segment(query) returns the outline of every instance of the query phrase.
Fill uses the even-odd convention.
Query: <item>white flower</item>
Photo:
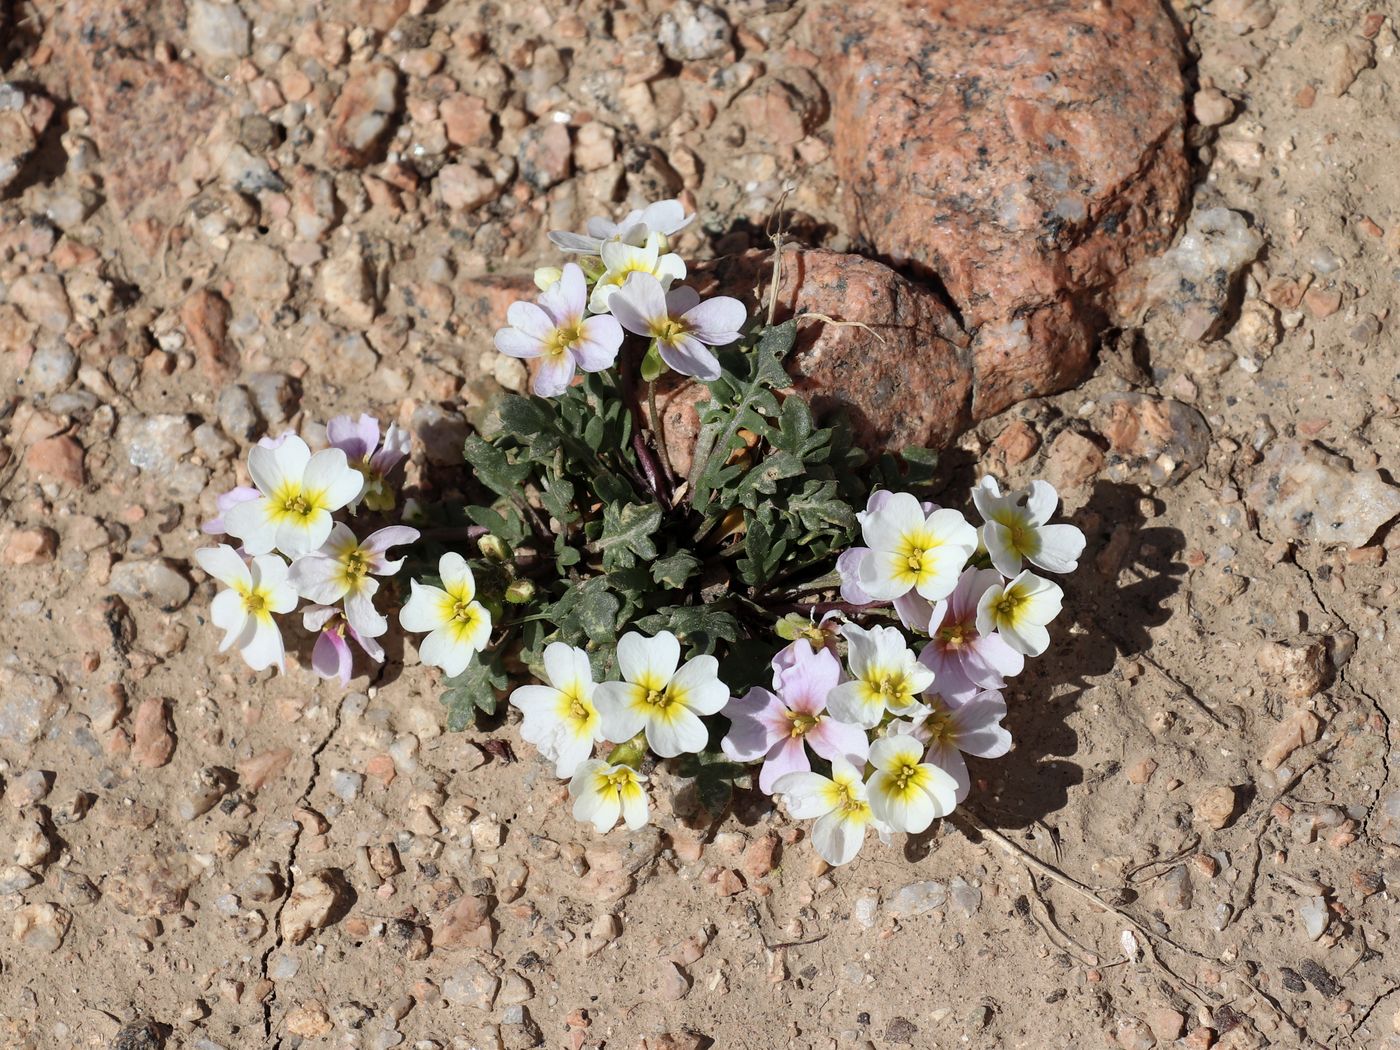
[[[609,305],[613,315],[626,331],[651,339],[665,364],[680,374],[710,381],[719,378],[720,370],[718,359],[709,347],[722,347],[738,341],[748,313],[740,300],[727,296],[717,296],[703,302],[693,288],[682,286],[667,291],[659,279],[649,273],[633,272],[620,289],[611,294]]]
[[[389,547],[415,542],[419,536],[418,530],[404,526],[393,526],[378,530],[360,542],[348,526],[336,522],[325,544],[318,551],[298,559],[292,566],[290,576],[301,595],[318,604],[331,605],[344,599],[345,619],[358,635],[368,638],[381,636],[388,629],[388,621],[374,608],[373,599],[380,585],[374,576],[391,576],[403,565],[403,559],[391,561],[385,555]]]
[[[1049,636],[1047,626],[1061,611],[1063,592],[1059,586],[1026,570],[1007,583],[993,585],[983,594],[978,604],[977,631],[985,636],[995,630],[1010,647],[1026,656],[1040,656],[1049,646]]]
[[[647,797],[641,786],[647,778],[627,765],[614,765],[598,760],[589,760],[581,763],[573,774],[568,790],[574,801],[572,812],[577,820],[591,822],[599,833],[605,833],[613,827],[621,817],[628,828],[635,831],[647,822]]]
[[[694,214],[686,215],[684,207],[678,200],[668,199],[631,211],[620,222],[614,223],[602,217],[591,218],[586,224],[587,236],[558,230],[551,232],[548,237],[556,246],[567,252],[598,256],[605,242],[614,241],[634,245],[643,244],[650,233],[657,232],[663,236],[663,247],[669,247],[669,237],[683,229],[695,218]]]
[[[929,694],[921,710],[909,721],[895,721],[888,727],[888,734],[904,733],[914,737],[926,746],[925,758],[949,774],[957,785],[956,801],[960,803],[970,793],[971,781],[963,753],[986,759],[1001,757],[1011,750],[1012,736],[1000,723],[1008,712],[1002,693],[996,690],[982,690],[964,702],[951,701],[939,693]]]
[[[283,640],[272,614],[290,613],[297,604],[296,590],[288,583],[288,565],[274,555],[256,556],[248,563],[230,546],[222,545],[195,550],[194,558],[203,570],[228,588],[215,596],[210,609],[211,621],[226,632],[219,651],[235,647],[253,670],[262,670],[273,665],[285,670]]]
[[[612,295],[620,289],[632,273],[647,273],[657,278],[664,288],[669,288],[674,281],[684,280],[687,268],[679,255],[672,253],[663,254],[661,249],[662,235],[653,231],[647,238],[644,246],[638,247],[618,241],[605,243],[600,250],[604,271],[595,284],[589,302],[589,308],[596,313],[607,313]]]
[[[1006,578],[1014,577],[1021,569],[1023,558],[1044,571],[1063,573],[1073,572],[1085,546],[1085,537],[1081,530],[1070,524],[1047,524],[1058,506],[1059,498],[1053,486],[1042,480],[1033,481],[1027,488],[1003,496],[995,479],[984,476],[972,492],[974,502],[985,523],[982,530],[983,540],[994,567]]]
[[[411,581],[412,594],[400,613],[400,623],[405,630],[412,632],[430,632],[419,648],[420,659],[425,665],[440,667],[449,678],[463,672],[476,652],[488,643],[491,632],[490,612],[475,599],[475,583],[471,569],[460,555],[449,552],[440,558],[439,573],[443,584],[442,588]]]
[[[882,840],[888,838],[889,828],[876,818],[869,803],[866,788],[857,770],[846,760],[838,758],[832,761],[832,774],[829,778],[813,772],[793,772],[780,777],[774,785],[775,795],[782,797],[791,816],[796,819],[817,819],[812,831],[812,842],[819,855],[831,865],[843,865],[853,859],[864,841],[867,828],[874,827]]]
[[[319,548],[332,532],[332,513],[358,498],[365,483],[362,474],[349,465],[345,452],[335,447],[312,454],[304,441],[292,433],[276,447],[254,446],[249,453],[249,470],[260,497],[233,506],[223,515],[227,533],[241,540],[246,551],[256,556],[276,549],[294,559]]]
[[[868,783],[869,801],[874,815],[894,830],[917,834],[927,829],[934,819],[951,813],[956,805],[957,784],[952,776],[939,767],[923,761],[924,745],[911,735],[896,734],[882,738],[871,745],[869,762],[876,768]]]
[[[592,699],[595,687],[587,652],[555,641],[544,650],[543,659],[548,686],[532,685],[519,687],[510,695],[510,702],[523,712],[522,737],[536,746],[543,755],[556,762],[556,776],[567,780],[591,754],[594,743],[603,739],[599,716]]]
[[[681,645],[674,634],[664,631],[649,639],[635,632],[624,635],[617,645],[617,659],[624,681],[600,683],[593,694],[606,739],[623,743],[645,729],[647,744],[659,756],[668,757],[704,750],[709,735],[699,716],[715,714],[729,702],[729,689],[717,678],[718,662],[713,656],[697,656],[678,669]]]
[[[857,515],[868,550],[860,562],[857,572],[859,588],[875,600],[894,601],[913,591],[930,602],[946,597],[956,586],[961,571],[978,546],[977,530],[954,509],[938,509],[926,514],[917,498],[909,493],[895,493],[875,510],[867,510]]]
[[[585,316],[588,295],[586,278],[578,265],[569,262],[563,269],[561,278],[540,296],[538,304],[522,301],[511,304],[507,314],[510,326],[497,330],[494,341],[498,350],[512,357],[539,360],[530,389],[539,397],[557,397],[567,391],[577,368],[589,373],[605,370],[614,363],[623,338],[622,329],[614,318],[604,315]]]
[[[838,685],[831,693],[827,702],[828,711],[835,719],[869,728],[876,726],[887,710],[895,714],[906,713],[917,704],[919,695],[934,682],[934,673],[920,663],[898,628],[879,626],[867,630],[854,624],[846,624],[841,631],[848,641],[848,662],[852,680]]]

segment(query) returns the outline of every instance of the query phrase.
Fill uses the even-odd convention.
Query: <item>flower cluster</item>
[[[718,359],[711,348],[729,345],[739,339],[748,313],[736,298],[719,296],[703,301],[693,288],[673,284],[687,277],[686,263],[670,249],[670,238],[693,220],[674,199],[632,212],[616,225],[602,218],[590,220],[587,235],[556,232],[550,238],[565,251],[580,254],[581,262],[537,271],[535,281],[543,289],[537,303],[515,302],[506,313],[510,325],[497,331],[494,345],[506,355],[535,362],[531,390],[539,397],[558,397],[568,390],[577,372],[596,373],[613,367],[627,333],[649,340],[642,376],[652,380],[667,368],[687,376],[713,381],[721,375]]]
[[[575,815],[605,832],[621,820],[634,829],[647,815],[642,759],[648,749],[660,759],[704,751],[710,734],[702,717],[718,713],[728,722],[720,748],[732,762],[758,766],[757,788],[782,800],[793,818],[815,820],[811,841],[829,864],[847,864],[859,851],[869,829],[886,841],[892,832],[919,833],[954,810],[972,789],[965,755],[992,760],[1009,752],[1012,738],[1004,727],[1006,679],[1022,672],[1026,656],[1040,656],[1049,646],[1048,626],[1061,611],[1061,588],[1022,565],[1058,572],[1073,572],[1084,546],[1084,535],[1073,525],[1049,523],[1059,499],[1049,483],[1034,481],[1026,490],[1003,495],[993,478],[984,478],[972,495],[984,523],[974,528],[959,511],[922,504],[912,494],[877,490],[858,519],[865,546],[853,547],[839,558],[844,595],[859,609],[828,615],[780,650],[771,661],[771,685],[731,698],[713,657],[699,655],[682,665],[680,643],[669,631],[649,639],[632,632],[619,641],[616,654],[621,680],[594,684],[587,652],[554,642],[544,653],[547,684],[522,686],[510,698],[524,716],[522,736],[554,763],[557,776],[569,780]],[[873,623],[887,607],[904,625]],[[593,758],[596,744],[615,744],[605,760]]]
[[[851,861],[868,834],[921,833],[967,798],[974,784],[965,756],[988,760],[1008,753],[1006,683],[1049,647],[1063,592],[1046,574],[1073,572],[1086,543],[1077,527],[1052,521],[1060,498],[1043,480],[1009,493],[986,477],[970,493],[981,523],[929,502],[935,459],[927,449],[867,456],[838,419],[820,423],[784,369],[802,318],[764,325],[732,296],[699,297],[673,239],[695,218],[673,199],[550,237],[571,259],[536,272],[537,301],[512,303],[494,341],[501,353],[530,362],[532,397],[502,394],[493,426],[464,440],[466,499],[414,505],[414,528],[390,520],[406,436],[367,417],[332,419],[318,452],[294,433],[261,442],[249,454],[251,485],[226,492],[205,531],[237,541],[196,552],[199,564],[223,584],[210,617],[254,669],[285,664],[278,620],[306,599],[302,625],[317,636],[311,666],[324,677],[351,679],[351,641],[377,662],[392,618],[377,606],[384,583],[412,559],[408,592],[395,617],[402,630],[419,635],[419,662],[442,670],[448,729],[461,729],[508,697],[524,737],[568,784],[573,814],[601,832],[650,820],[649,788],[657,767],[694,780],[699,803],[718,819],[737,783],[748,784],[812,824],[812,845],[832,865]],[[655,382],[667,369],[705,384],[685,475],[674,471],[657,412]]]
[[[211,620],[225,632],[220,651],[236,648],[252,669],[285,668],[285,640],[275,617],[293,612],[302,597],[310,603],[303,611],[303,628],[316,635],[311,664],[318,675],[348,683],[352,674],[351,640],[377,663],[385,658],[378,640],[390,626],[375,604],[381,577],[392,577],[404,562],[388,558],[390,548],[411,544],[419,538],[418,530],[400,525],[385,526],[360,538],[336,513],[349,517],[394,509],[394,480],[409,449],[408,436],[392,422],[381,436],[379,421],[364,415],[333,418],[326,427],[327,447],[313,453],[305,441],[294,433],[263,439],[249,452],[247,467],[253,486],[238,486],[217,499],[219,515],[201,527],[207,535],[226,535],[239,542],[198,550],[194,557],[203,570],[225,587],[211,604]]]

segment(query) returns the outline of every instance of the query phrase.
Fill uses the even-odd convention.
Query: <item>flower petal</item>
[[[811,766],[803,740],[799,737],[790,737],[771,750],[760,771],[759,788],[766,794],[773,794],[773,786],[777,779],[787,774],[810,771]]]
[[[669,367],[680,374],[700,379],[707,382],[718,379],[721,372],[718,358],[697,339],[690,334],[680,336],[673,342],[658,342],[657,346],[661,357]]]
[[[521,359],[532,359],[541,356],[546,351],[546,344],[544,340],[536,336],[513,327],[504,327],[497,330],[494,337],[494,344],[497,350],[509,356]]]
[[[580,369],[586,372],[599,372],[614,365],[624,334],[621,326],[615,318],[605,315],[588,317],[579,328],[580,341],[573,346],[572,351]]]
[[[817,820],[812,831],[813,846],[821,857],[832,866],[841,866],[854,859],[863,844],[867,825],[867,821],[848,818],[839,811],[833,811]]]
[[[695,337],[710,345],[725,346],[737,340],[749,316],[741,300],[728,296],[715,296],[687,310],[682,318],[691,328]]]
[[[507,317],[510,327],[517,329],[523,333],[541,341],[547,340],[557,326],[550,314],[538,304],[525,301],[517,301],[508,308]]]
[[[436,630],[446,622],[442,612],[443,608],[451,603],[451,596],[442,589],[410,580],[411,592],[410,597],[401,610],[399,616],[400,625],[404,630],[414,633],[422,633]]]
[[[214,579],[228,587],[240,587],[245,589],[251,587],[251,577],[248,566],[235,549],[227,544],[221,544],[215,547],[201,548],[193,552],[196,564]]]
[[[668,717],[653,718],[645,724],[647,743],[657,755],[668,758],[683,754],[703,751],[708,741],[708,733],[704,724],[689,708],[678,708]]]
[[[611,297],[609,304],[612,315],[626,330],[635,334],[650,337],[652,333],[652,324],[670,318],[666,306],[666,294],[659,280],[651,274],[635,271],[627,279],[620,290]]]
[[[540,358],[531,385],[531,392],[540,398],[551,398],[561,396],[567,392],[573,380],[576,369],[575,359],[570,353],[547,355]]]
[[[723,709],[730,699],[730,691],[718,677],[718,661],[714,656],[702,655],[690,660],[671,677],[671,688],[684,694],[686,706],[699,715],[712,715]]]
[[[636,706],[638,687],[625,682],[604,682],[596,686],[593,696],[593,702],[600,718],[600,730],[604,738],[615,743],[622,743],[629,740],[645,727],[646,719]]]
[[[667,631],[663,631],[650,638],[631,631],[620,639],[617,648],[618,666],[624,678],[629,682],[647,685],[652,682],[651,688],[662,688],[674,677],[680,657],[680,645],[675,635]]]

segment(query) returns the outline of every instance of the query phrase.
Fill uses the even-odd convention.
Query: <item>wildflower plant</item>
[[[314,452],[295,434],[264,443],[249,457],[252,483],[219,499],[220,517],[205,527],[243,541],[199,558],[225,586],[214,620],[254,666],[282,665],[282,641],[274,620],[305,597],[304,626],[318,635],[311,666],[324,677],[349,682],[356,648],[380,661],[391,621],[414,638],[419,662],[442,669],[449,729],[495,715],[504,696],[522,717],[520,732],[567,785],[574,815],[599,830],[641,827],[656,809],[656,767],[694,780],[699,802],[717,820],[737,785],[775,797],[796,820],[812,820],[812,846],[833,865],[851,860],[868,837],[921,832],[967,798],[975,783],[964,756],[991,760],[1008,752],[1005,683],[1049,647],[1063,592],[1046,575],[1074,571],[1085,540],[1073,525],[1051,522],[1059,497],[1045,481],[1009,494],[985,478],[968,498],[982,522],[929,501],[936,458],[925,448],[871,457],[854,445],[841,418],[818,421],[784,369],[801,318],[773,324],[730,296],[701,297],[673,240],[692,220],[677,201],[666,201],[550,238],[568,257],[536,272],[537,299],[511,305],[494,344],[531,369],[530,395],[505,394],[465,447],[467,505],[412,505],[412,527],[395,520],[397,468],[407,450],[402,432],[364,417],[331,421],[330,448]],[[689,382],[699,433],[683,447],[668,441],[659,404]],[[393,579],[406,557],[419,570],[403,589]]]

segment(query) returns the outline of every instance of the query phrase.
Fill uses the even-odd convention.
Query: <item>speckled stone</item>
[[[904,0],[831,3],[827,11],[835,164],[844,184],[849,230],[867,240],[876,255],[942,282],[972,338],[974,371],[973,416],[982,419],[1021,399],[1066,388],[1086,374],[1115,280],[1134,263],[1167,247],[1183,211],[1189,175],[1183,149],[1184,108],[1180,49],[1167,7],[1156,0]]]

